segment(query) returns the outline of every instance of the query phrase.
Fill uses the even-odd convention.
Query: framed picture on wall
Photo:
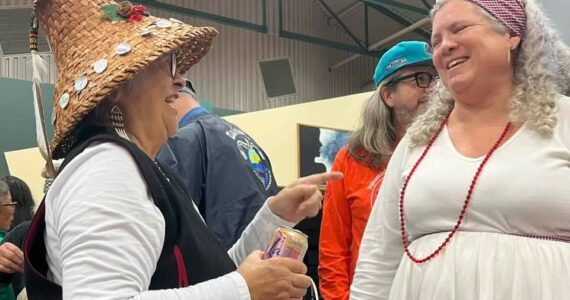
[[[341,148],[347,143],[351,131],[302,124],[298,124],[299,174],[300,177],[322,172],[330,172],[336,155]]]

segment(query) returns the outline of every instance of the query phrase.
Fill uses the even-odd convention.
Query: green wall
[[[8,169],[5,158],[4,152],[29,148],[37,146],[35,128],[35,122],[33,106],[32,87],[31,81],[27,81],[3,78],[0,81],[0,176],[8,175]],[[42,88],[44,99],[44,106],[48,133],[52,131],[51,117],[52,111],[53,84],[43,84]]]

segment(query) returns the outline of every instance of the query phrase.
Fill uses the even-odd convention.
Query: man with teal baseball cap
[[[404,135],[407,128],[419,113],[424,111],[427,98],[426,91],[436,79],[437,75],[432,59],[432,48],[428,43],[420,41],[404,41],[395,45],[382,55],[376,67],[373,79],[377,87],[376,92],[373,96],[376,107],[375,108],[387,128],[395,128],[394,136],[398,137],[397,142]]]
[[[378,86],[380,82],[400,69],[411,66],[433,66],[432,57],[432,49],[430,45],[424,42],[416,41],[405,41],[397,44],[387,51],[381,58],[375,70],[373,78],[376,85]]]
[[[344,172],[343,181],[328,183],[323,204],[323,214],[321,226],[319,249],[319,281],[321,293],[328,300],[344,300],[349,298],[349,287],[353,274],[363,233],[376,193],[380,189],[385,169],[394,149],[415,117],[422,112],[426,97],[426,91],[435,79],[436,72],[432,62],[431,48],[426,42],[406,41],[395,45],[382,56],[372,77],[377,86],[376,91],[364,104],[361,125],[350,137],[347,145],[339,151],[331,169]]]

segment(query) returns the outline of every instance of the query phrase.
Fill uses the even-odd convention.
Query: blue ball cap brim
[[[401,69],[412,66],[432,66],[433,64],[432,48],[428,43],[420,41],[405,41],[397,44],[384,53],[377,64],[373,78],[374,82],[377,86],[386,78]]]

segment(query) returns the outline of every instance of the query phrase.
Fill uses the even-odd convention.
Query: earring
[[[511,51],[513,50],[509,49],[508,48],[507,56],[507,60],[510,66],[512,64],[511,57]]]
[[[123,115],[121,111],[118,106],[114,106],[112,107],[110,119],[111,118],[112,125],[117,135],[125,139],[130,141],[130,140],[125,130],[123,119]]]
[[[44,182],[43,191],[44,194],[46,194],[51,186],[54,180],[54,178],[46,178]]]

